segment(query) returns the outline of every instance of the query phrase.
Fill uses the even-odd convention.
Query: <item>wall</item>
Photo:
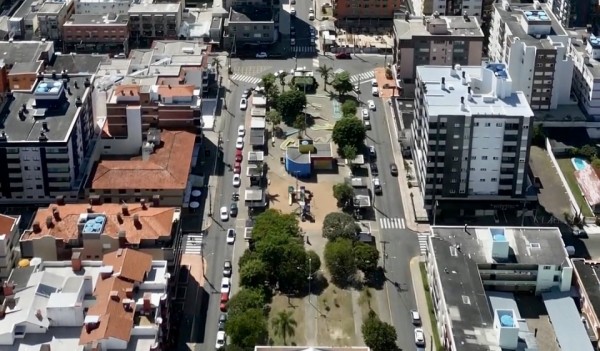
[[[126,115],[122,117],[124,118],[127,126],[127,133],[125,138],[102,138],[102,149],[101,151],[102,155],[134,155],[140,152],[142,144],[142,138],[141,107],[139,106],[121,106],[124,108]],[[106,122],[109,123],[110,119]]]
[[[311,164],[309,163],[299,163],[295,162],[289,158],[287,156],[286,158],[286,170],[289,174],[300,177],[307,177],[311,175]]]
[[[37,73],[32,73],[10,74],[9,72],[8,78],[9,80],[10,90],[14,91],[23,90],[30,91],[33,87],[37,79]]]
[[[582,212],[576,201],[568,184],[560,168],[552,151],[552,147],[548,138],[547,137],[545,141],[546,145],[546,151],[556,172],[559,176],[562,184],[569,198],[570,206],[571,204],[572,215],[581,214]]]
[[[54,261],[58,260],[57,254],[56,241],[54,237],[50,236],[46,236],[41,238],[27,241],[31,246],[32,256],[40,258],[45,261]]]

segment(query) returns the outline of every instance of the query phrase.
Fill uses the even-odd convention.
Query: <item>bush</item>
[[[390,68],[386,68],[385,73],[387,79],[392,79],[393,77],[393,73],[391,69]]]

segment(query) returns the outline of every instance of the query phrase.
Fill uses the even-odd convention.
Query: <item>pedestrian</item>
[[[306,238],[306,243],[309,245],[311,245],[311,243],[308,236]]]

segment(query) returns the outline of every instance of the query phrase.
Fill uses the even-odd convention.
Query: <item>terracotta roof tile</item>
[[[131,249],[125,249],[118,252],[104,255],[103,266],[113,266],[113,271],[119,275],[114,274],[108,278],[98,277],[94,293],[97,302],[88,309],[87,316],[99,316],[99,324],[89,329],[84,325],[81,332],[79,344],[83,345],[112,338],[129,342],[134,323],[135,309],[126,309],[122,302],[127,299],[126,290],[134,288],[134,282],[142,282],[146,273],[150,269],[152,262],[151,256]]]
[[[167,96],[173,97],[184,96],[193,96],[195,88],[193,85],[160,85],[157,90],[160,95],[164,97]]]
[[[171,236],[174,215],[178,209],[171,207],[153,207],[146,204],[145,208],[140,204],[127,204],[128,210],[128,215],[123,215],[123,207],[119,204],[105,204],[92,207],[92,213],[100,213],[106,216],[106,223],[103,230],[103,234],[118,239],[120,229],[125,230],[125,238],[128,243],[139,244],[141,240],[157,240],[162,238],[167,239]],[[34,218],[34,223],[39,224],[39,229],[31,228],[22,235],[21,240],[33,240],[49,236],[65,242],[79,237],[78,228],[79,216],[88,212],[89,204],[67,204],[65,205],[55,205],[45,208],[39,208]],[[52,223],[49,227],[46,221],[52,216]],[[135,214],[140,222],[136,224],[134,218]],[[53,213],[54,208],[58,211],[56,217]]]
[[[17,222],[17,218],[10,216],[2,214],[0,214],[0,235],[8,234],[12,231],[14,226]]]
[[[91,187],[93,189],[141,189],[182,190],[186,187],[192,159],[195,140],[195,134],[184,131],[163,131],[161,135],[162,145],[156,149],[147,161],[142,160],[140,155],[127,160],[104,160],[99,163],[94,175]]]
[[[130,84],[132,85],[120,85],[115,87],[114,92],[114,96],[121,96],[119,95],[126,96],[135,96],[139,95],[140,90],[140,86],[138,85]]]

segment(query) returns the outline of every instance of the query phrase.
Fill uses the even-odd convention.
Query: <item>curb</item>
[[[426,336],[433,337],[433,335],[431,331],[433,326],[431,319],[429,317],[429,312],[427,303],[425,295],[427,292],[424,288],[423,282],[421,278],[420,266],[419,265],[421,262],[421,256],[415,256],[410,260],[409,267],[411,274],[411,278],[413,285],[413,289],[415,296],[415,302],[419,313],[421,317],[421,327],[425,330]]]

